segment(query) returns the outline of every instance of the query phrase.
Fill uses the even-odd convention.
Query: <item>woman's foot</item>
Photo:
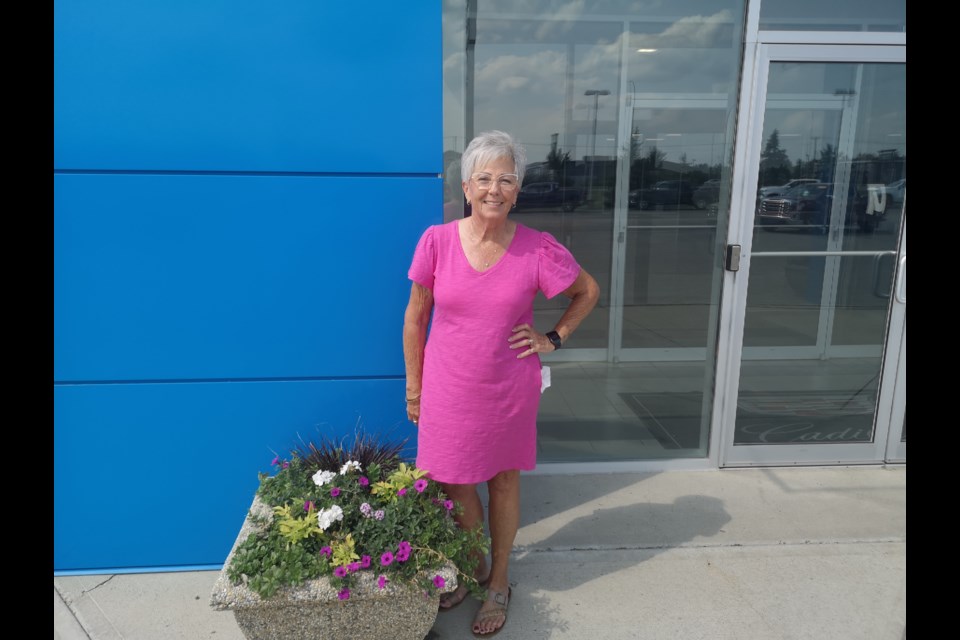
[[[453,609],[463,602],[469,594],[469,587],[465,584],[463,580],[460,580],[457,588],[452,592],[445,593],[440,596],[439,607],[440,611],[448,611]],[[485,586],[490,575],[477,581],[480,586]]]
[[[507,620],[507,612],[513,589],[508,586],[505,591],[499,591],[489,590],[485,601],[475,616],[472,626],[473,636],[482,638],[494,635],[502,629]]]

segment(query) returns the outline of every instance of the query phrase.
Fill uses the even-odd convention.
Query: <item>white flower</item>
[[[325,530],[333,524],[334,521],[343,521],[343,510],[338,505],[334,505],[327,509],[323,509],[318,512],[318,522],[321,530]]]
[[[357,461],[350,460],[343,465],[340,470],[340,475],[344,475],[352,471],[361,471],[361,464]]]
[[[336,474],[330,471],[320,470],[311,477],[317,486],[322,486],[327,483],[331,482],[336,476]]]

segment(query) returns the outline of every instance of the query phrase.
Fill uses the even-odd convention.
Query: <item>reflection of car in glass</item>
[[[903,197],[905,192],[905,184],[906,178],[901,179],[885,185],[886,197],[895,203],[900,205],[903,201]]]
[[[583,202],[583,196],[579,189],[567,187],[561,187],[557,182],[538,182],[524,185],[517,196],[517,209],[546,208],[559,208],[567,212],[572,211]]]
[[[833,205],[834,185],[830,183],[813,183],[795,186],[782,194],[761,199],[756,209],[756,224],[769,230],[782,225],[790,225],[796,228],[807,228],[817,233],[825,234],[829,229],[829,216]],[[856,226],[865,231],[873,231],[883,215],[866,215],[866,194],[851,190],[846,203],[845,226]]]
[[[692,196],[694,205],[699,209],[706,209],[712,205],[715,206],[719,199],[720,183],[720,179],[712,179],[704,182],[694,190]]]
[[[693,205],[693,190],[687,182],[678,180],[657,181],[652,188],[629,191],[628,202],[630,208],[648,209],[658,206],[678,206],[682,204]]]
[[[812,178],[798,178],[789,181],[782,185],[760,187],[758,191],[758,196],[760,199],[784,194],[786,191],[802,184],[810,184],[817,183],[819,180]]]

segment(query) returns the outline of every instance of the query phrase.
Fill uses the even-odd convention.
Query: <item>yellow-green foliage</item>
[[[344,566],[360,559],[360,557],[355,551],[355,543],[351,534],[347,534],[345,538],[333,545],[332,550],[332,562],[334,566]]]
[[[395,502],[398,498],[398,493],[402,488],[411,489],[416,481],[426,475],[427,471],[419,469],[414,466],[408,466],[404,463],[400,463],[399,467],[390,474],[386,481],[381,481],[374,484],[371,490],[372,494],[377,495]]]
[[[295,545],[312,536],[322,537],[324,532],[320,529],[315,510],[310,502],[307,513],[302,517],[295,516],[292,511],[291,503],[273,509],[276,518],[279,531],[284,538],[291,544]]]

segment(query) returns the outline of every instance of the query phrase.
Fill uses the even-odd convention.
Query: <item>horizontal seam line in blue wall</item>
[[[404,380],[406,376],[400,375],[392,376],[325,376],[291,377],[234,378],[199,378],[177,379],[147,379],[125,380],[80,380],[54,381],[54,386],[81,385],[152,384],[178,384],[201,383],[238,383],[324,381],[389,381]]]
[[[162,175],[211,176],[255,176],[278,177],[351,177],[404,178],[437,178],[439,174],[435,172],[424,173],[420,172],[405,173],[397,172],[327,172],[265,171],[224,171],[202,170],[121,170],[99,169],[54,169],[54,174],[69,175]]]

